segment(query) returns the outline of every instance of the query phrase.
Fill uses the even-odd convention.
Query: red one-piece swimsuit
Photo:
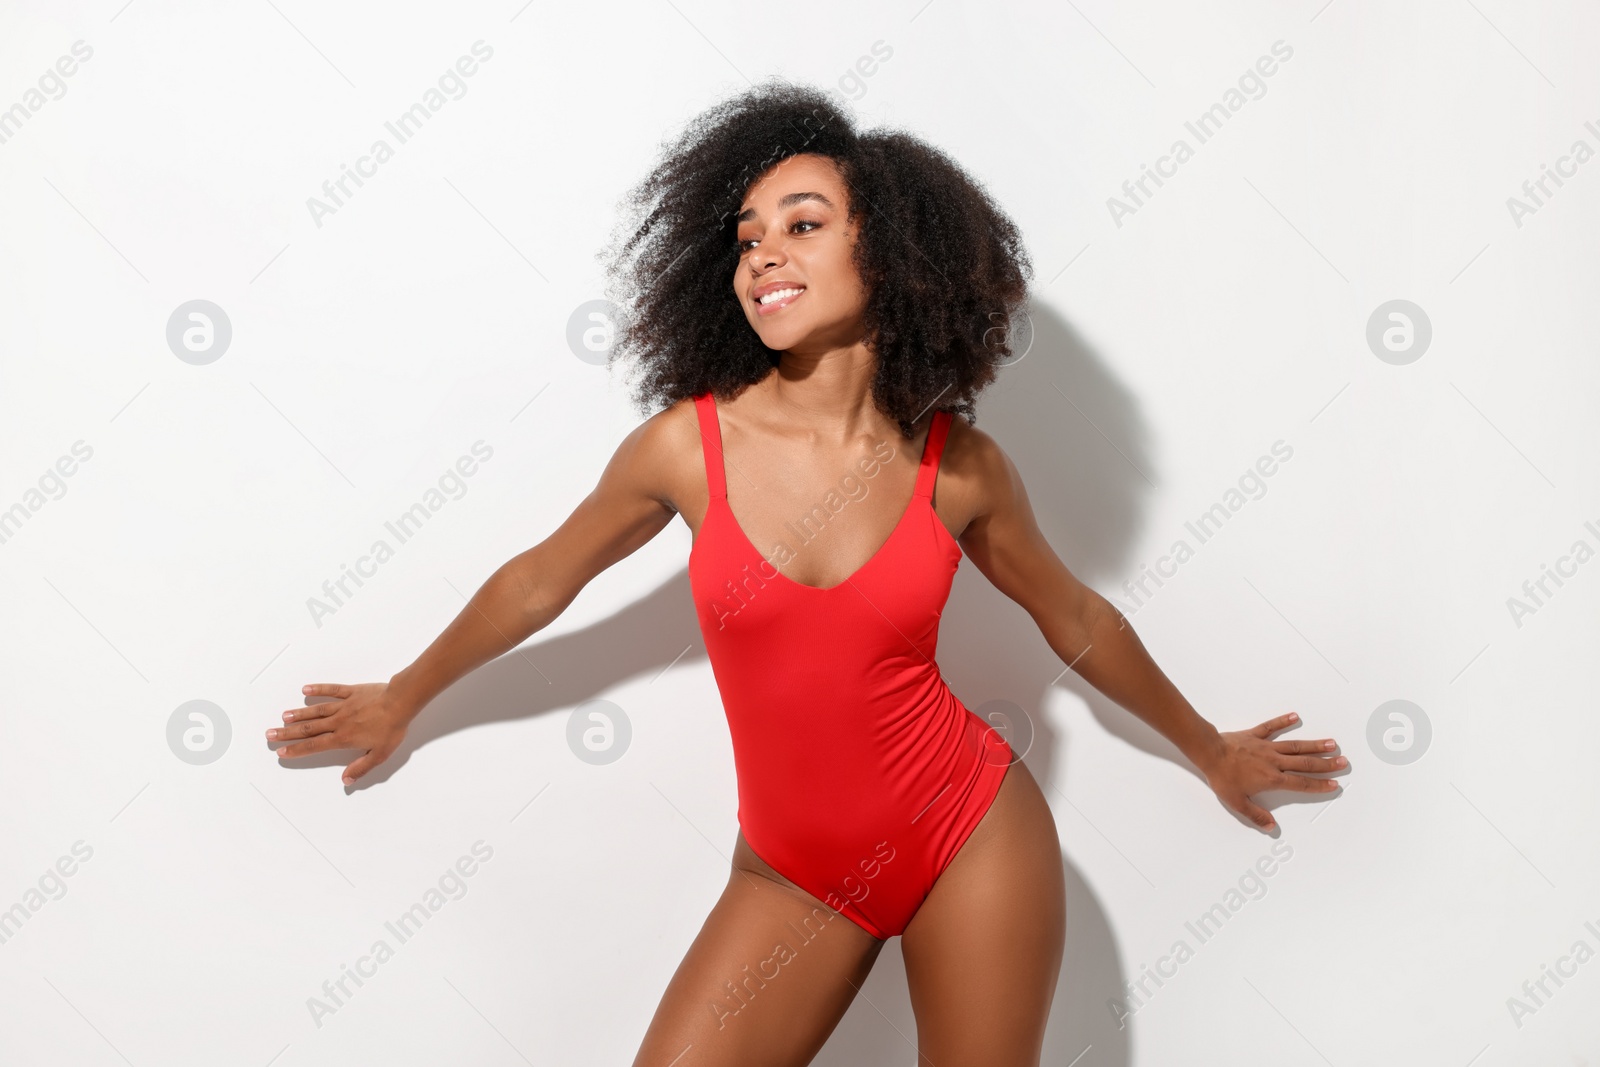
[[[923,450],[912,498],[887,540],[867,562],[839,584],[824,588],[797,583],[784,575],[748,540],[728,506],[719,421],[711,393],[696,396],[710,500],[690,554],[688,570],[699,623],[728,721],[736,769],[739,823],[749,847],[776,871],[880,940],[900,934],[991,804],[1014,757],[1004,738],[952,694],[935,662],[939,622],[963,553],[932,507],[933,488],[952,413],[936,411]],[[815,514],[805,534],[816,536]]]

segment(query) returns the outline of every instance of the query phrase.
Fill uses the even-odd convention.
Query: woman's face
[[[802,154],[784,159],[755,180],[743,199],[736,227],[741,256],[734,278],[734,290],[751,325],[767,348],[777,351],[818,352],[856,344],[862,340],[862,318],[867,295],[852,260],[855,238],[854,227],[847,226],[848,192],[833,162],[825,156]],[[763,304],[761,297],[787,290],[791,291]]]

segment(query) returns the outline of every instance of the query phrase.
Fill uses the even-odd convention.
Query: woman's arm
[[[413,663],[395,675],[389,687],[413,717],[437,695],[471,670],[513,649],[558,617],[595,576],[636,551],[660,532],[678,514],[670,499],[669,449],[660,441],[664,412],[636,428],[621,442],[594,489],[544,541],[510,559],[491,575],[447,627]]]
[[[673,457],[682,455],[687,431],[678,404],[646,420],[622,441],[590,494],[547,539],[507,561],[488,578],[443,632],[410,664],[386,682],[362,685],[314,684],[303,687],[304,696],[336,699],[284,712],[285,726],[267,732],[268,740],[306,739],[277,750],[278,757],[300,757],[331,749],[361,749],[365,753],[347,766],[342,780],[349,785],[390,756],[399,747],[409,723],[442,691],[477,667],[513,649],[555,619],[597,574],[636,551],[664,528],[678,512],[673,500],[673,478],[682,474]]]
[[[953,480],[961,511],[972,516],[959,541],[965,553],[991,582],[1030,614],[1053,651],[1091,685],[1166,737],[1199,769],[1222,801],[1266,830],[1275,825],[1270,813],[1249,800],[1250,794],[1273,788],[1325,793],[1338,783],[1290,772],[1326,773],[1344,766],[1342,757],[1306,754],[1333,750],[1332,739],[1269,742],[1270,735],[1298,721],[1293,713],[1269,720],[1250,730],[1225,733],[1200,716],[1156,664],[1124,616],[1102,596],[1081,583],[1060,560],[1037,526],[1022,480],[1010,458],[986,433],[962,424]]]

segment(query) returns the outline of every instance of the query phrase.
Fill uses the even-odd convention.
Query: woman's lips
[[[788,306],[804,295],[807,290],[803,289],[799,292],[768,304],[756,303],[757,314],[763,317],[774,313]]]

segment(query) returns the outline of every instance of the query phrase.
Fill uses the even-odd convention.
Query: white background
[[[736,827],[732,753],[688,596],[683,523],[595,580],[554,625],[437,700],[397,757],[349,794],[337,780],[343,758],[278,762],[261,738],[307,682],[383,680],[419,652],[498,563],[544,538],[586,494],[639,413],[618,376],[577,358],[565,340],[573,309],[601,294],[596,254],[659,142],[711,103],[773,72],[844,91],[863,123],[900,125],[952,153],[1014,215],[1036,264],[1033,347],[981,400],[978,419],[1020,466],[1041,524],[1067,565],[1125,609],[1153,655],[1204,715],[1230,730],[1296,709],[1307,737],[1335,736],[1353,764],[1335,800],[1269,797],[1292,853],[1203,945],[1184,926],[1236,888],[1273,841],[1229,814],[1167,742],[1068,674],[1022,611],[963,563],[941,635],[940,667],[966,705],[1013,701],[1035,726],[1027,760],[1056,813],[1069,892],[1067,952],[1045,1049],[1047,1064],[1575,1064],[1596,1062],[1600,962],[1590,960],[1519,1021],[1507,1002],[1581,940],[1600,951],[1594,772],[1598,563],[1589,561],[1518,625],[1506,602],[1581,539],[1598,548],[1595,307],[1600,161],[1589,161],[1518,225],[1506,202],[1581,139],[1600,150],[1596,11],[1574,2],[1017,3],[527,5],[33,3],[0,11],[0,109],[17,104],[79,39],[94,53],[0,148],[0,509],[13,507],[78,440],[93,452],[0,546],[5,732],[0,751],[0,906],[30,913],[0,947],[0,1061],[11,1064],[625,1063],[725,878]],[[914,1025],[895,941],[817,1063],[914,1063]],[[319,626],[306,605],[480,439],[494,454],[408,544]],[[494,57],[320,227],[306,205],[480,39]],[[319,1026],[307,1005],[480,840],[494,851],[453,898]],[[1293,457],[1144,604],[1122,591],[1280,439]],[[178,360],[164,338],[174,308],[196,298],[224,308],[234,335],[223,357],[203,367]],[[592,767],[565,742],[571,710],[597,697],[624,709],[634,734],[623,759]],[[1432,321],[1432,345],[1406,366],[1381,361],[1366,344],[1368,317],[1392,299],[1413,300]],[[168,748],[168,718],[196,698],[222,707],[233,736],[221,759],[194,767]],[[1394,698],[1415,702],[1433,731],[1422,758],[1390,764],[1367,741],[1374,710]],[[1184,130],[1281,39],[1293,54],[1206,144]],[[1196,154],[1119,226],[1106,202],[1182,136]],[[1182,939],[1195,950],[1119,1029],[1108,1005]],[[44,874],[80,840],[93,854],[57,883]],[[878,41],[893,51],[867,79],[847,75]]]

